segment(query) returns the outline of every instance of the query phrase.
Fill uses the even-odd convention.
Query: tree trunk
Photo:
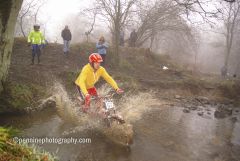
[[[231,31],[228,32],[226,40],[226,53],[224,65],[227,69],[228,71],[228,64],[230,56],[232,46],[233,36],[233,26],[231,26]]]
[[[154,38],[155,38],[153,34],[151,35],[150,44],[150,49],[153,50],[153,46]]]
[[[89,34],[86,34],[87,42],[88,44],[89,40]]]
[[[23,37],[26,37],[23,27],[23,17],[21,17],[20,20],[20,26]]]
[[[227,49],[225,59],[224,65],[228,70],[228,65],[230,54],[230,47],[227,47]]]
[[[120,30],[120,25],[121,21],[120,23],[121,6],[120,0],[118,0],[117,3],[116,10],[117,10],[116,14],[116,18],[114,22],[114,50],[115,54],[114,56],[114,60],[117,65],[119,65],[119,46]]]
[[[120,32],[119,29],[120,31],[119,26],[118,24],[114,24],[117,26],[115,26],[114,39],[114,53],[115,51],[114,59],[115,63],[119,65],[119,36],[120,38],[119,33]]]
[[[6,80],[10,63],[11,56],[14,37],[14,33],[15,25],[17,20],[17,16],[21,7],[22,1],[24,0],[0,0],[0,92],[2,92],[4,83]]]

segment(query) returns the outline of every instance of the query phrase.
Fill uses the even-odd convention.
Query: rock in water
[[[202,115],[205,113],[201,112],[196,113],[200,116],[204,116]]]
[[[215,118],[221,119],[226,117],[226,114],[223,112],[218,110],[217,109],[214,113]]]
[[[203,104],[210,104],[210,102],[208,98],[207,97],[199,96],[196,98],[195,97],[196,100]]]
[[[179,95],[175,95],[175,99],[181,99],[181,96]]]
[[[238,118],[237,120],[237,117],[232,117],[231,120],[233,123],[237,122]]]
[[[188,113],[191,112],[187,109],[183,109],[184,114],[185,113]]]
[[[222,106],[218,107],[218,108],[214,113],[215,118],[221,119],[232,115],[233,111],[233,109],[229,107],[230,108],[228,108],[224,106]]]
[[[103,134],[111,140],[116,143],[122,145],[127,146],[132,144],[133,142],[133,128],[131,124],[123,123],[125,124],[118,124],[115,120],[111,125],[111,127],[107,127],[103,130]]]
[[[190,110],[197,110],[197,107],[196,106],[192,106],[191,105]]]

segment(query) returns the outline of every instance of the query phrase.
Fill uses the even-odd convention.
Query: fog
[[[126,46],[132,29],[136,29],[138,36],[137,43],[139,47],[149,48],[153,51],[159,54],[166,54],[171,56],[173,60],[180,62],[186,69],[208,73],[220,74],[221,69],[224,65],[228,67],[228,73],[231,75],[239,73],[239,57],[238,43],[240,39],[238,35],[240,27],[238,21],[240,21],[238,14],[234,9],[238,8],[239,2],[237,1],[233,4],[222,1],[200,1],[202,5],[194,4],[189,4],[189,9],[180,3],[186,1],[176,1],[177,3],[164,0],[152,1],[141,1],[133,0],[134,4],[129,12],[125,22],[124,20],[121,27],[126,35],[124,36]],[[61,32],[65,25],[68,25],[73,35],[72,43],[79,43],[87,40],[85,33],[90,29],[93,22],[94,15],[85,9],[92,9],[97,6],[99,1],[89,0],[60,0],[49,0],[47,1],[41,0],[35,2],[26,15],[22,24],[26,36],[30,31],[34,23],[41,24],[41,30],[49,42],[53,42],[62,43]],[[112,40],[114,31],[113,25],[104,12],[98,9],[98,13],[90,37],[90,41],[96,42],[100,36],[104,36],[110,44],[113,44]],[[17,23],[15,36],[23,36],[20,27],[20,23]],[[25,0],[22,7],[22,10],[26,9],[29,3],[35,0]],[[32,18],[38,7],[40,5],[36,22]],[[145,15],[154,15],[155,21],[150,23],[150,18]],[[230,27],[233,27],[233,34],[228,32]],[[230,55],[226,65],[226,54]],[[125,0],[122,4],[124,10],[124,3],[128,3],[128,0]],[[163,6],[168,2],[169,6]],[[227,41],[232,42],[232,44],[226,43]],[[148,22],[150,27],[146,28]],[[173,10],[169,9],[171,5]],[[232,15],[236,15],[234,19]],[[227,40],[227,37],[232,39]],[[237,21],[232,23],[233,20]],[[231,48],[228,52],[229,47]]]

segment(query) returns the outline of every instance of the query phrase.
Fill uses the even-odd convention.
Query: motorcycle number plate
[[[105,102],[106,106],[107,109],[111,109],[114,108],[113,102]]]

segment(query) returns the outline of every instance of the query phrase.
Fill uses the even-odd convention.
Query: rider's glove
[[[90,106],[90,98],[91,98],[90,94],[86,94],[85,97],[85,106],[88,107]]]
[[[119,89],[116,90],[117,94],[122,94],[124,91],[123,90],[119,88]]]

